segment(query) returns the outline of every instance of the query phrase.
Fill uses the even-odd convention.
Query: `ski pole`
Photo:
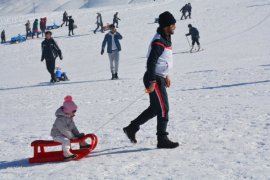
[[[187,36],[186,37],[187,41],[189,45],[190,48],[191,46],[191,45]]]

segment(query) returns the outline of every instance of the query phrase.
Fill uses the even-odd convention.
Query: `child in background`
[[[56,78],[60,81],[69,81],[69,80],[65,72],[62,72],[60,67],[56,67],[56,71],[55,74]]]
[[[6,43],[6,40],[5,31],[4,29],[1,33],[1,42],[2,44]]]
[[[80,133],[77,128],[75,124],[73,119],[77,110],[77,106],[73,101],[71,96],[66,96],[64,100],[63,106],[62,106],[57,110],[55,114],[57,118],[56,119],[54,123],[51,131],[51,135],[54,141],[62,143],[62,147],[64,154],[63,153],[64,157],[65,160],[69,160],[76,159],[77,155],[70,152],[70,140],[72,139],[76,139],[84,137],[85,135],[84,133]],[[80,149],[90,148],[90,145],[88,144],[84,141],[85,142],[80,143]]]

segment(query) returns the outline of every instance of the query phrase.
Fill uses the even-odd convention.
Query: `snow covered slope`
[[[270,99],[270,61],[270,38],[269,34],[270,20],[270,0],[228,0],[224,1],[208,0],[191,0],[193,11],[192,20],[180,21],[179,10],[183,2],[178,0],[155,1],[140,3],[67,11],[73,16],[78,27],[74,37],[68,37],[66,27],[53,31],[53,35],[63,51],[64,61],[57,60],[57,65],[67,72],[70,82],[53,85],[48,85],[49,75],[45,68],[45,64],[40,62],[41,55],[40,46],[42,39],[30,40],[24,43],[11,45],[0,45],[0,147],[0,179],[130,179],[203,179],[207,180],[228,179],[261,179],[269,180],[270,174]],[[156,150],[156,120],[149,121],[137,134],[138,145],[131,145],[121,130],[150,104],[148,97],[144,92],[142,80],[146,61],[145,57],[149,43],[158,25],[153,23],[156,16],[166,10],[171,11],[177,19],[177,29],[173,37],[174,61],[174,69],[172,73],[172,87],[168,90],[170,105],[169,137],[182,143],[179,148],[171,150]],[[97,148],[92,154],[78,162],[56,163],[29,165],[26,159],[34,155],[29,143],[37,139],[50,139],[50,130],[55,119],[54,112],[62,104],[64,95],[72,95],[79,107],[75,121],[80,131],[96,133],[100,140]],[[95,17],[98,10],[103,14],[104,22],[111,22],[113,14],[118,10],[121,19],[119,31],[123,36],[119,75],[121,79],[117,81],[110,81],[109,61],[107,55],[100,56],[101,44],[104,37],[102,33],[92,34],[95,27]],[[8,39],[12,36],[24,33],[26,20],[47,16],[49,22],[61,23],[62,12],[7,16],[0,21],[0,27],[5,29]],[[192,54],[187,53],[189,48],[185,35],[189,22],[200,30],[201,41],[204,51]]]
[[[104,6],[119,5],[126,4],[130,4],[149,1],[153,1],[151,0],[0,0],[0,16],[6,15],[23,14],[44,12],[61,11],[74,9],[91,8],[99,7]]]

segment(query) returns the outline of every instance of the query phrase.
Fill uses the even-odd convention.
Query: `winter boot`
[[[55,83],[56,82],[55,79],[51,79],[50,82],[51,83]]]
[[[190,50],[190,53],[192,53],[194,47],[193,44]]]
[[[179,146],[179,143],[177,142],[173,142],[169,140],[167,136],[160,136],[162,137],[158,137],[158,141],[157,148],[160,148],[171,149],[175,148]]]
[[[114,80],[115,78],[115,74],[112,74],[112,76],[111,80]]]
[[[76,159],[78,156],[79,155],[74,154],[73,155],[66,157],[64,157],[64,161],[68,161]]]
[[[140,128],[135,128],[130,125],[124,128],[123,129],[124,133],[125,133],[132,143],[137,143],[136,137],[136,133],[139,129]]]
[[[119,79],[118,74],[119,73],[115,73],[115,79]]]
[[[196,51],[200,51],[200,45],[198,45],[198,50]]]

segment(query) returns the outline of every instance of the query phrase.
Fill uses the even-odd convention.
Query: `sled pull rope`
[[[144,92],[143,94],[142,94],[139,96],[133,101],[124,108],[117,113],[111,118],[98,128],[93,132],[96,133],[112,121],[118,116],[134,104],[142,98],[145,94]]]

